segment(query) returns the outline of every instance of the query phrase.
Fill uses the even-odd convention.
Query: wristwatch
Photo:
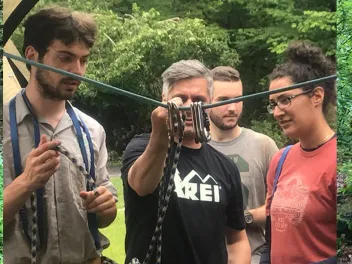
[[[247,225],[249,225],[253,223],[253,215],[248,211],[244,211],[244,218]]]

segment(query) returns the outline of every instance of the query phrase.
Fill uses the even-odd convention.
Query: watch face
[[[247,213],[244,215],[245,221],[247,224],[251,224],[253,221],[253,216],[249,213]]]

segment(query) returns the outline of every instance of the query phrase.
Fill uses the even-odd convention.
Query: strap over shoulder
[[[292,145],[288,145],[284,150],[280,158],[275,172],[275,176],[273,186],[272,193],[272,197],[271,202],[272,200],[277,187],[278,180],[280,176],[282,169],[282,167],[289,151],[291,149]]]

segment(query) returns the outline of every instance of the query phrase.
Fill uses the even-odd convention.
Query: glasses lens
[[[290,98],[282,98],[280,99],[279,99],[278,103],[281,108],[288,107],[290,104]]]
[[[273,105],[269,104],[267,107],[268,112],[271,114],[272,114],[275,107],[275,105]]]

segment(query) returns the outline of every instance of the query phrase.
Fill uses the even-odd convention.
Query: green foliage
[[[202,20],[198,19],[164,20],[160,20],[160,13],[153,9],[147,12],[141,11],[135,4],[132,16],[119,20],[113,13],[96,15],[100,30],[100,36],[95,55],[91,58],[93,62],[90,66],[89,73],[93,73],[98,80],[102,79],[114,85],[120,85],[131,91],[157,98],[161,98],[161,89],[160,77],[162,72],[174,62],[183,59],[197,58],[212,67],[220,63],[238,65],[238,56],[235,51],[229,49],[227,43],[228,39],[226,31],[216,27],[207,27]],[[86,90],[86,95],[95,95]]]
[[[335,22],[334,13],[323,5],[319,5],[325,11],[318,11],[316,7],[309,6],[310,9],[304,10],[292,0],[274,1],[259,0],[254,1],[231,0],[227,5],[233,15],[237,15],[239,21],[233,21],[228,26],[232,36],[233,45],[238,51],[240,55],[241,63],[238,68],[241,73],[244,85],[247,93],[253,93],[266,90],[268,85],[266,77],[283,58],[282,54],[291,40],[306,39],[318,44],[325,50],[328,55],[333,55],[335,52],[335,34],[334,24]],[[251,115],[245,115],[249,119],[256,119],[259,113],[257,109],[259,105],[262,105],[267,101],[259,98],[253,100],[253,104],[246,109],[247,113],[254,113]]]
[[[253,0],[249,1],[241,0],[228,0],[224,1],[212,0],[173,0],[172,4],[177,16],[198,17],[204,18],[208,24],[216,24],[228,30],[230,37],[230,46],[238,52],[241,62],[237,67],[241,74],[246,95],[266,90],[268,85],[266,77],[283,58],[282,53],[290,41],[300,39],[307,39],[321,46],[327,55],[334,57],[336,46],[336,24],[335,5],[329,0],[311,0],[307,1],[291,0]],[[263,107],[267,102],[267,98],[255,98],[251,102],[245,105],[243,120],[246,125],[250,125],[250,120],[259,118],[267,110]]]
[[[122,166],[123,158],[121,154],[114,150],[113,150],[108,153],[108,166],[114,166],[114,167],[116,166],[121,168]]]
[[[345,178],[345,183],[343,187],[339,189],[339,195],[340,199],[338,205],[338,232],[340,237],[338,243],[340,245],[339,252],[341,256],[347,255],[346,247],[352,247],[352,236],[348,235],[352,233],[352,219],[351,215],[352,209],[352,127],[352,95],[351,91],[352,83],[352,38],[351,34],[352,30],[352,0],[338,0],[337,25],[338,36],[337,41],[338,73],[338,161],[338,171],[340,176]]]
[[[338,145],[340,153],[339,158],[339,163],[343,164],[347,162],[352,162],[352,97],[351,92],[352,78],[351,74],[352,68],[352,38],[350,34],[352,31],[352,1],[340,0],[338,14],[338,31],[339,35],[337,43],[338,67],[338,114]]]
[[[280,149],[290,144],[294,143],[294,142],[283,134],[276,120],[274,120],[272,116],[268,114],[261,119],[257,120],[252,120],[251,125],[251,129],[252,129],[257,132],[262,133],[268,136],[274,140],[278,147]]]
[[[351,154],[352,132],[351,126],[352,124],[352,98],[351,94],[352,74],[351,76],[352,68],[352,37],[350,33],[352,32],[352,1],[340,1],[338,21],[338,31],[339,35],[337,44],[338,66],[338,74],[339,78],[338,83],[338,102],[339,120],[338,118],[339,126],[339,146],[343,146],[347,147]]]

